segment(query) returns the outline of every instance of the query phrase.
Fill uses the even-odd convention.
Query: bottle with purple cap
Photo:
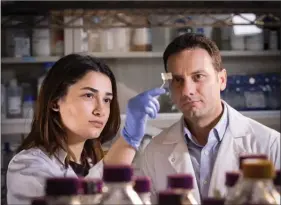
[[[178,192],[171,190],[166,190],[158,192],[158,205],[186,205],[188,204],[184,203],[182,194]]]
[[[142,201],[144,205],[150,205],[152,204],[151,199],[151,192],[150,194],[151,188],[151,182],[149,178],[144,176],[142,177],[135,177],[134,182],[134,189],[138,194]]]
[[[45,197],[38,197],[33,199],[32,198],[31,205],[48,205],[48,203]]]
[[[225,185],[227,189],[226,195],[225,198],[229,200],[234,197],[236,191],[235,190],[235,186],[240,176],[240,173],[238,172],[233,171],[231,172],[226,172],[225,179]]]
[[[206,197],[208,198],[203,198],[202,201],[202,205],[224,205],[224,199],[222,198],[216,198]]]
[[[183,200],[185,204],[189,204],[193,205],[198,204],[198,203],[192,193],[192,191],[194,187],[193,176],[189,174],[175,174],[173,175],[168,175],[168,189],[174,190],[175,191],[183,195]]]
[[[47,204],[52,205],[60,205],[64,204],[71,205],[79,205],[81,204],[80,200],[80,196],[83,192],[82,184],[78,178],[66,177],[55,177],[53,178],[48,178],[46,181],[45,189],[45,193],[47,201]]]
[[[103,171],[103,180],[104,184],[103,191],[103,195],[101,198],[100,204],[103,205],[114,204],[118,205],[119,204],[132,204],[132,205],[136,204],[140,205],[143,204],[143,203],[139,196],[135,191],[133,188],[133,170],[131,166],[127,165],[105,165]]]
[[[280,204],[280,194],[276,190],[273,184],[274,172],[274,167],[271,161],[264,159],[245,159],[242,163],[243,178],[240,183],[236,185],[235,189],[236,193],[231,199],[226,199],[225,204],[230,205],[237,204],[235,205],[254,204]]]
[[[99,204],[102,196],[102,189],[103,183],[101,179],[96,179],[84,178],[80,178],[83,190],[83,194],[80,196],[80,200],[81,204]]]

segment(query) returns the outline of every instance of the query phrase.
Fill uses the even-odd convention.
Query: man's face
[[[220,91],[224,90],[226,86],[226,73],[225,69],[219,72],[216,71],[213,65],[211,57],[205,49],[195,48],[196,49],[184,50],[169,57],[167,63],[168,72],[171,72],[173,76],[173,80],[170,82],[171,96],[173,102],[184,115],[188,119],[200,119],[204,117],[208,117],[214,113],[220,105],[221,107]]]

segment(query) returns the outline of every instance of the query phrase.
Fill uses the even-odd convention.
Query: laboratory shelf
[[[182,114],[180,113],[159,113],[156,119],[148,119],[148,125],[146,129],[146,134],[153,136],[159,133],[165,128],[170,126],[181,118]],[[259,122],[270,127],[280,130],[280,110],[271,110],[269,111],[242,111],[241,113],[246,116],[258,121]],[[1,124],[1,131],[2,135],[5,134],[27,134],[30,130],[32,119],[3,119],[2,117]],[[121,115],[121,126],[124,126],[125,115]]]
[[[108,59],[116,59],[149,58],[162,58],[163,52],[91,52],[93,53],[89,53],[89,54],[99,58]],[[221,54],[223,58],[227,58],[232,57],[230,58],[245,57],[258,57],[256,58],[265,57],[280,57],[281,55],[280,51],[221,51]],[[35,63],[54,62],[61,58],[58,56],[47,56],[45,57],[28,57],[18,58],[4,57],[1,59],[1,63],[4,64],[10,64],[31,63]]]

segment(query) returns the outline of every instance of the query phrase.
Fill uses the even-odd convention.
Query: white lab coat
[[[273,161],[276,169],[280,169],[280,133],[261,124],[249,118],[244,116],[224,102],[228,109],[229,121],[229,125],[220,146],[210,182],[209,196],[214,196],[214,190],[218,191],[222,194],[226,194],[225,183],[225,171],[239,170],[239,154],[244,153],[263,153],[268,155],[269,159]],[[178,173],[189,173],[196,179],[193,167],[186,142],[185,144],[181,118],[181,120],[152,139],[150,143],[139,157],[138,162],[138,168],[142,175],[145,175],[150,177],[152,181],[154,199],[157,191],[166,189],[167,185],[167,175]],[[194,187],[193,194],[200,205],[200,195],[196,181],[194,181]]]
[[[44,196],[45,180],[48,177],[77,177],[76,173],[73,170],[70,165],[67,170],[61,162],[65,162],[66,154],[62,149],[56,153],[57,158],[53,156],[54,157],[49,157],[46,153],[36,147],[31,149],[22,151],[13,157],[13,158],[9,164],[7,174],[7,201],[9,205],[21,204],[30,204],[31,198],[35,197]],[[86,178],[90,177],[93,178],[101,178],[103,169],[103,161],[99,161],[95,166],[92,166]]]

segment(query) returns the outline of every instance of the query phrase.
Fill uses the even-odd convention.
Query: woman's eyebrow
[[[88,90],[94,93],[98,93],[99,91],[100,90],[90,87],[84,87],[80,89],[83,90]],[[106,95],[108,96],[112,96],[114,95],[110,92],[106,92]]]

